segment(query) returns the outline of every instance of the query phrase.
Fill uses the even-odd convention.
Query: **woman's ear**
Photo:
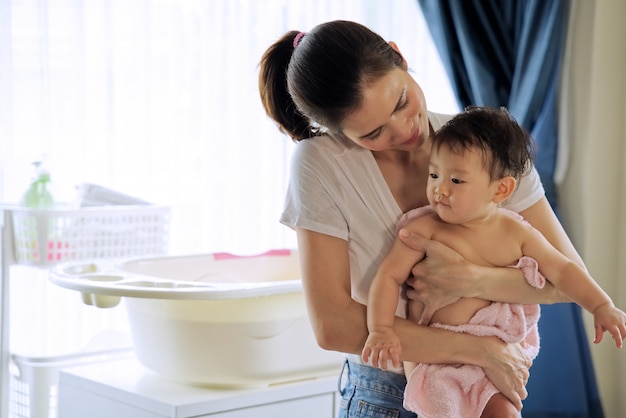
[[[388,43],[394,51],[396,51],[402,58],[403,69],[406,70],[408,69],[408,64],[406,60],[404,58],[396,43],[393,41],[389,41]]]
[[[498,204],[509,198],[514,191],[516,187],[516,180],[511,176],[507,176],[497,181],[499,182],[497,187],[493,198],[493,202]]]

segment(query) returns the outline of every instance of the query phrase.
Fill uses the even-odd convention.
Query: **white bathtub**
[[[241,387],[266,385],[320,376],[338,371],[342,360],[340,353],[322,350],[317,345],[308,321],[299,275],[297,253],[292,250],[276,250],[257,256],[239,257],[224,253],[173,257],[149,257],[116,263],[76,262],[61,264],[51,271],[51,279],[55,284],[82,292],[83,302],[100,307],[114,307],[123,296],[127,309],[136,357],[148,368],[171,379],[189,383],[223,387]]]

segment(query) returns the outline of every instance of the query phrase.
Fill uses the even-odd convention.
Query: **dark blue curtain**
[[[558,215],[557,196],[553,178],[556,159],[558,131],[557,93],[570,4],[564,0],[418,0],[451,82],[461,109],[469,105],[505,106],[521,125],[530,131],[537,145],[536,167],[542,179],[548,199]],[[524,403],[523,418],[603,418],[588,341],[592,337],[587,335],[583,325],[580,308],[574,304],[543,305],[540,323],[541,350],[532,368],[528,386],[529,396]]]

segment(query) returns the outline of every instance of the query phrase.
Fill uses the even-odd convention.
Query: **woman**
[[[267,49],[260,63],[259,88],[265,110],[283,132],[297,142],[292,162],[291,178],[281,222],[296,229],[304,288],[310,320],[319,345],[325,349],[346,353],[347,371],[340,416],[378,417],[385,416],[415,417],[401,406],[406,381],[401,370],[382,371],[364,364],[359,355],[367,338],[366,313],[367,291],[378,266],[393,241],[398,220],[404,212],[427,204],[426,187],[430,149],[429,136],[451,117],[427,112],[423,92],[408,72],[407,65],[397,46],[355,22],[335,21],[318,25],[308,33],[289,32]],[[401,231],[401,236],[407,245],[426,252],[428,258],[414,267],[409,298],[427,299],[434,310],[463,296],[513,303],[552,303],[568,300],[551,286],[538,290],[527,285],[520,271],[512,268],[489,268],[470,264],[456,253],[441,244]],[[496,338],[479,337],[420,326],[405,320],[405,303],[398,306],[395,328],[401,340],[403,360],[422,363],[471,364],[482,367],[494,385],[520,409],[531,363],[517,344],[506,344]],[[507,207],[518,212],[546,236],[553,245],[578,264],[582,262],[546,200],[537,174],[535,170],[525,177]]]

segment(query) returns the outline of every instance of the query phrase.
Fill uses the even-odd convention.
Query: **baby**
[[[544,276],[557,288],[594,316],[595,344],[601,341],[604,331],[608,331],[620,349],[626,334],[626,314],[615,307],[611,299],[584,269],[564,256],[519,215],[499,207],[514,191],[520,178],[532,165],[532,142],[529,135],[505,110],[473,107],[457,115],[432,136],[432,150],[427,188],[429,206],[411,211],[404,215],[400,225],[429,239],[440,241],[455,250],[472,263],[488,266],[516,266],[522,268],[529,283],[537,288],[543,286]],[[486,416],[519,417],[519,410],[491,384],[481,368],[473,365],[446,365],[412,364],[405,361],[404,366],[408,381],[403,405],[423,418],[462,417],[466,418]],[[429,311],[421,302],[411,301],[408,306],[408,318],[430,326],[485,336],[494,334],[506,342],[520,342],[529,357],[534,358],[540,349],[537,328],[540,306],[497,303],[479,299],[463,298],[426,316]],[[423,259],[424,254],[407,247],[398,238],[378,269],[369,291],[367,318],[369,335],[362,353],[364,361],[371,361],[373,366],[387,369],[387,359],[396,367],[400,366],[401,346],[393,326],[401,286],[409,276],[414,264]]]

